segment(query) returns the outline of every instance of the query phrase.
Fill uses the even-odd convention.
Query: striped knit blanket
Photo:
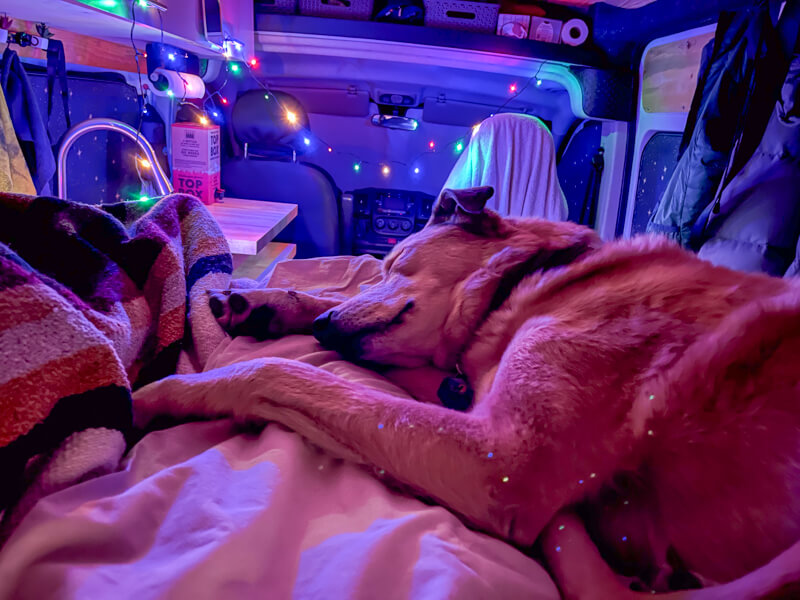
[[[75,477],[84,477],[96,457],[80,456],[74,438],[78,433],[103,427],[120,437],[115,446],[124,449],[124,441],[118,431],[127,432],[131,424],[131,390],[170,373],[200,371],[208,355],[224,337],[209,311],[205,289],[228,287],[232,265],[228,245],[213,217],[200,202],[189,196],[173,195],[156,202],[117,204],[100,208],[54,199],[0,194],[0,511],[18,501],[35,456],[55,456],[68,439],[74,440],[67,470]],[[97,447],[97,435],[87,447]]]

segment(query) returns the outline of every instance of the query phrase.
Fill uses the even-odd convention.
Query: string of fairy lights
[[[436,153],[441,148],[451,148],[456,156],[464,150],[470,137],[478,131],[481,123],[476,123],[464,134],[451,139],[444,143],[439,143],[435,140],[429,140],[424,150],[407,162],[389,160],[377,162],[383,176],[388,177],[391,173],[391,169],[387,163],[397,164],[406,167],[414,165],[412,172],[418,175],[422,169],[417,165],[423,156]],[[277,102],[279,110],[284,114],[288,123],[294,125],[298,123],[298,116],[290,109],[283,106],[278,98],[272,91],[253,71],[260,65],[255,57],[241,64],[237,62],[229,62],[227,71],[235,75],[240,75],[244,70],[265,93],[265,100]],[[373,163],[349,151],[340,151],[318,135],[305,130],[303,141],[309,147],[314,139],[319,147],[326,149],[328,153],[351,156],[354,160],[352,167],[355,173],[360,173],[365,166]],[[535,82],[536,87],[541,87],[543,81],[539,76],[546,61],[542,61],[534,74],[521,85],[512,82],[509,87],[509,97],[490,114],[493,115],[502,111]],[[211,114],[218,119],[222,118],[212,100],[217,96],[222,104],[227,105],[229,100],[220,93],[228,82],[227,77],[221,87],[207,96],[203,103],[203,109],[207,111],[206,106],[209,101],[213,107]]]
[[[219,124],[223,121],[223,108],[231,103],[224,91],[229,82],[229,77],[240,77],[246,74],[264,91],[265,102],[277,102],[279,112],[283,114],[288,124],[300,127],[298,115],[292,110],[284,106],[270,88],[255,72],[259,67],[259,60],[255,56],[245,61],[234,59],[226,44],[224,52],[226,76],[219,87],[211,91],[207,89],[202,99],[200,108],[202,112],[197,121],[202,125]],[[306,130],[302,131],[304,144],[321,148],[328,153],[352,157],[352,168],[355,173],[362,173],[366,167],[376,164],[384,178],[392,174],[391,164],[407,168],[411,166],[411,171],[415,176],[421,173],[420,162],[422,158],[448,148],[456,155],[461,155],[469,140],[479,129],[481,123],[477,123],[463,134],[442,143],[432,139],[427,142],[425,149],[407,162],[394,160],[370,161],[350,151],[339,150],[318,135]],[[539,76],[547,61],[542,60],[539,64],[537,71],[521,84],[513,83],[508,86],[508,98],[492,112],[492,116],[503,111],[511,102],[518,98],[535,82],[536,87],[542,87],[543,81]],[[137,50],[133,38],[133,27],[135,23],[134,5],[144,8],[152,7],[148,0],[133,0],[131,9],[133,24],[131,32],[131,42],[136,54],[137,73],[139,77],[143,100],[139,126],[147,112],[146,93],[141,87],[141,73],[139,69],[139,57],[147,55]],[[184,84],[184,95],[179,99],[171,89],[166,92],[169,98],[178,100],[180,104],[186,103],[194,105],[186,100],[187,81],[181,77]],[[240,42],[230,41],[238,53],[244,48]],[[146,161],[139,159],[139,165],[147,167]],[[175,59],[169,54],[167,58]]]

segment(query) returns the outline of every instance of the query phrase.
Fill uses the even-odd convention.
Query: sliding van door
[[[679,147],[697,83],[703,47],[713,39],[715,29],[712,25],[653,40],[645,49],[640,66],[633,162],[623,233],[625,238],[644,232],[650,216],[657,206],[677,165]]]

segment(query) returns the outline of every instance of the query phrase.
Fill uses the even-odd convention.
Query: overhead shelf
[[[281,37],[296,39],[300,36],[325,36],[331,38],[350,38],[442,48],[447,48],[512,57],[596,68],[604,68],[608,65],[601,55],[583,48],[474,32],[419,26],[292,15],[256,14],[255,21],[256,35],[262,44]]]
[[[13,18],[36,22],[43,22],[50,26],[114,42],[130,44],[132,25],[134,40],[139,43],[162,41],[203,57],[219,57],[223,50],[217,45],[207,41],[196,29],[199,19],[197,2],[173,2],[169,10],[161,15],[164,27],[162,32],[158,11],[154,8],[136,7],[136,22],[134,27],[130,14],[130,4],[128,0],[3,0],[2,12]]]
[[[574,113],[582,117],[626,121],[633,116],[633,71],[609,66],[602,56],[586,49],[493,35],[417,26],[290,15],[256,14],[255,23],[256,48],[263,52],[281,55],[301,55],[353,60],[376,60],[526,77],[537,76],[557,83],[570,91],[570,98],[579,104],[571,106]]]

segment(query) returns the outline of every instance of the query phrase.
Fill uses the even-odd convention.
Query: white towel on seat
[[[496,115],[482,122],[445,182],[444,188],[459,189],[482,186],[493,186],[495,193],[486,206],[505,216],[520,217],[539,217],[551,220],[566,220],[568,213],[567,203],[557,178],[554,143],[551,135],[542,121],[535,117],[521,114],[506,113]]]

